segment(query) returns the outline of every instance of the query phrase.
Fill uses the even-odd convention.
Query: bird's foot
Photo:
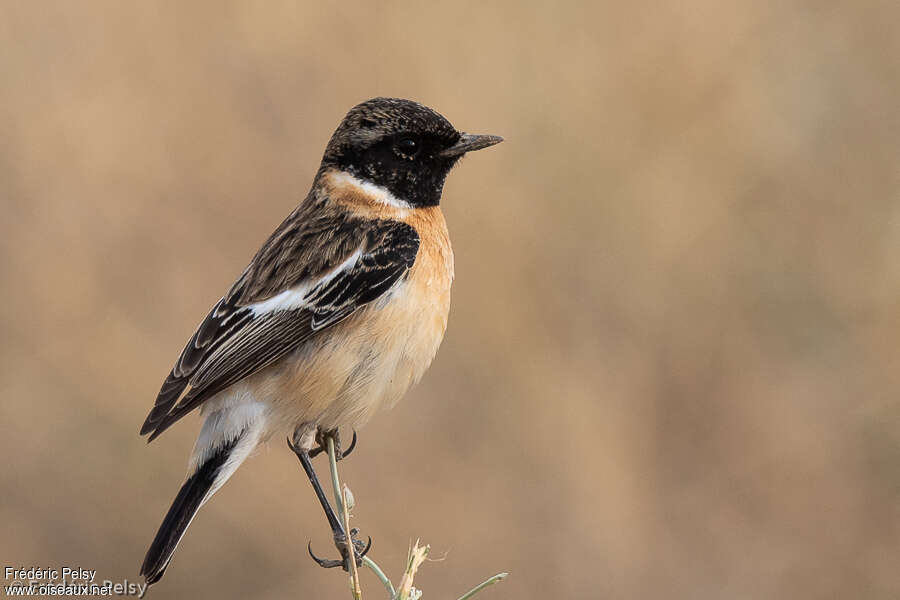
[[[315,440],[319,446],[309,451],[310,458],[313,458],[324,452],[327,452],[327,438],[331,437],[334,441],[336,460],[339,461],[349,456],[355,448],[357,441],[357,434],[354,429],[350,445],[346,451],[342,451],[340,435],[338,429],[330,430],[324,430],[320,428],[316,431]]]
[[[352,545],[353,550],[352,554],[357,567],[361,566],[363,557],[367,554],[373,542],[370,536],[367,543],[357,539],[358,529],[354,528],[350,530],[350,541],[349,545],[345,534],[339,532],[335,534],[334,539],[335,546],[343,557],[339,560],[335,559],[324,559],[319,557],[314,554],[311,548],[311,541],[308,545],[308,551],[313,560],[320,566],[324,568],[330,568],[341,567],[345,571],[349,572],[350,568],[350,546]]]

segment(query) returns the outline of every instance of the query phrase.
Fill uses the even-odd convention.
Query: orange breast
[[[383,297],[368,305],[312,343],[301,349],[291,365],[280,369],[275,377],[267,382],[271,400],[287,422],[317,421],[324,428],[362,425],[380,408],[394,405],[424,373],[434,358],[446,330],[450,304],[450,289],[454,274],[453,256],[446,224],[439,207],[408,209],[387,205],[366,194],[366,190],[347,186],[345,181],[332,188],[332,198],[369,217],[403,221],[413,227],[420,237],[420,244],[414,264],[407,277]]]

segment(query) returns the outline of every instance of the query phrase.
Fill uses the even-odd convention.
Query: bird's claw
[[[308,552],[312,559],[322,568],[331,568],[340,567],[349,572],[348,551],[346,541],[336,536],[335,543],[342,555],[342,559],[338,560],[334,559],[324,559],[315,555],[311,548],[311,541],[308,545]],[[357,540],[353,538],[359,531],[354,528],[351,532],[351,536],[354,558],[357,567],[360,567],[362,563],[362,558],[366,556],[372,545],[372,539],[370,535],[368,538],[368,542],[364,544],[361,540]]]
[[[358,438],[355,428],[352,432],[353,432],[351,442],[348,448],[341,454],[341,458],[347,458],[354,450],[356,446]]]
[[[311,557],[320,567],[325,568],[344,567],[344,560],[323,559],[315,555],[311,548],[311,540],[308,544],[308,552]]]
[[[336,460],[341,460],[348,457],[352,453],[356,446],[358,437],[357,433],[354,429],[350,445],[345,452],[341,450],[340,437],[336,430],[332,432],[322,432],[320,429],[315,438],[320,445],[309,452],[310,458],[314,458],[327,450],[327,446],[326,435],[330,435],[334,441],[335,445]]]

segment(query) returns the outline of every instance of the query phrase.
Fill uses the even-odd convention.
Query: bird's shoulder
[[[383,214],[375,216],[357,210],[340,195],[323,186],[316,186],[310,194],[278,227],[263,244],[226,296],[233,305],[244,306],[264,301],[284,291],[322,278],[341,266],[357,257],[363,257],[371,252],[404,261],[414,259],[419,245],[420,235],[415,226],[398,215]]]
[[[430,279],[432,272],[449,281],[453,279],[454,263],[448,228],[440,206],[414,207],[403,199],[395,197],[386,189],[363,181],[345,172],[334,169],[323,171],[320,178],[322,191],[334,205],[349,214],[371,222],[381,222],[400,223],[409,227],[419,240],[419,251],[412,277],[418,277],[425,273]]]

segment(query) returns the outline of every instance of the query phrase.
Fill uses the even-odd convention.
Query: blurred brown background
[[[443,197],[458,262],[449,334],[428,376],[390,415],[381,415],[363,431],[357,453],[342,469],[357,498],[356,523],[376,540],[372,557],[398,578],[409,542],[420,536],[444,562],[426,564],[417,580],[428,598],[452,598],[498,570],[513,574],[483,598],[899,598],[900,592],[900,44],[897,2],[707,2],[562,5],[508,3],[239,3],[3,2],[0,6],[0,270],[4,300],[0,305],[0,455],[0,562],[5,565],[97,568],[99,578],[136,580],[143,555],[182,479],[199,420],[194,414],[149,447],[137,433],[161,382],[193,327],[237,276],[260,243],[307,191],[324,145],[347,108],[376,94],[409,97],[437,108],[461,129],[505,135],[507,143],[469,158],[451,175]],[[305,553],[308,538],[320,553],[333,553],[325,520],[293,455],[275,439],[200,512],[154,598],[348,598],[344,577],[315,567]],[[376,579],[366,573],[367,598],[383,596]]]

